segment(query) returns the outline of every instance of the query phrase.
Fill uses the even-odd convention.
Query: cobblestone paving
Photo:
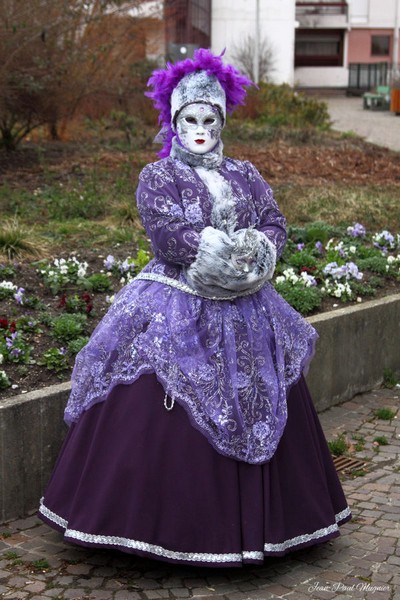
[[[327,439],[332,440],[342,434],[351,446],[352,457],[365,461],[366,465],[351,475],[342,475],[344,488],[353,513],[353,520],[341,528],[342,536],[331,542],[278,559],[267,559],[263,566],[248,566],[238,569],[216,569],[184,567],[142,559],[106,550],[88,550],[65,544],[60,534],[51,530],[34,516],[0,526],[0,598],[16,600],[74,599],[87,600],[147,600],[196,598],[200,600],[260,600],[278,598],[289,598],[294,600],[339,598],[343,600],[357,598],[373,600],[400,600],[400,460],[399,456],[400,434],[399,419],[382,420],[375,415],[377,409],[387,407],[397,413],[399,406],[400,388],[380,389],[357,397],[320,415]]]

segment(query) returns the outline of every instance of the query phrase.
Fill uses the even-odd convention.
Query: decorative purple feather
[[[229,114],[239,105],[243,105],[246,92],[245,86],[256,85],[243,75],[232,65],[225,65],[222,60],[223,52],[218,56],[207,49],[201,48],[195,51],[193,59],[186,59],[175,63],[167,63],[165,69],[158,69],[154,71],[148,82],[148,86],[154,89],[144,94],[151,98],[155,107],[159,112],[158,120],[163,129],[164,145],[158,156],[163,157],[169,156],[172,139],[174,134],[171,128],[171,106],[170,101],[172,92],[183,77],[196,71],[205,71],[210,75],[216,76],[224,90],[226,95],[226,109]]]

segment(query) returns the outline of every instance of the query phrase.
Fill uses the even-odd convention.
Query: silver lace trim
[[[69,538],[93,544],[104,544],[138,550],[178,561],[180,560],[198,562],[219,563],[242,562],[243,559],[252,560],[264,560],[264,552],[274,551],[278,552],[282,551],[302,543],[319,539],[338,530],[338,523],[352,514],[349,507],[339,513],[335,517],[335,523],[328,527],[318,530],[313,533],[301,535],[279,544],[265,544],[263,552],[255,551],[244,551],[241,553],[227,553],[223,554],[211,553],[197,553],[177,552],[155,545],[123,537],[91,534],[74,530],[68,529],[68,522],[45,506],[42,499],[40,505],[39,512],[45,517],[64,529],[65,529],[64,535]]]
[[[272,544],[266,543],[264,546],[264,552],[280,552],[292,547],[314,540],[322,538],[334,532],[339,530],[338,523],[352,514],[349,507],[348,507],[336,515],[335,516],[335,523],[325,528],[320,529],[310,534],[304,534],[290,539],[278,544]]]
[[[189,286],[189,285],[175,279],[156,273],[141,273],[135,277],[134,280],[146,280],[158,282],[178,289],[183,292],[191,294],[195,296],[201,297],[213,300],[233,300],[239,297],[248,296],[257,292],[265,285],[265,281],[258,283],[254,288],[222,297],[210,296],[201,294]]]

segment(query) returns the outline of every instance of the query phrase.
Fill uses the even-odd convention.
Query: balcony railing
[[[347,2],[330,2],[328,1],[324,2],[308,1],[296,0],[296,16],[317,15],[347,15],[348,7]]]

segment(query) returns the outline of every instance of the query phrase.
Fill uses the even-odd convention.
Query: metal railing
[[[380,63],[353,63],[349,64],[349,70],[348,91],[354,93],[367,91],[381,85],[389,85],[391,76],[391,64],[384,62]]]
[[[296,15],[300,16],[303,15],[347,15],[348,7],[347,2],[315,2],[296,0]]]

